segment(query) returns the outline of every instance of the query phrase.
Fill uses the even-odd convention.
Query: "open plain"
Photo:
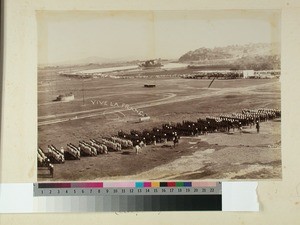
[[[38,144],[43,150],[47,150],[47,145],[52,144],[58,148],[65,147],[69,142],[77,145],[80,140],[96,139],[100,137],[116,135],[119,130],[128,132],[133,129],[137,130],[150,129],[160,126],[164,123],[174,123],[186,120],[195,121],[199,118],[206,118],[206,116],[217,116],[221,114],[239,112],[243,109],[274,108],[280,109],[280,81],[276,79],[245,79],[215,80],[209,89],[210,79],[184,79],[179,77],[155,76],[150,75],[146,78],[119,79],[104,77],[86,79],[72,78],[59,75],[57,68],[39,70],[38,81]],[[257,134],[255,128],[247,128],[248,132],[241,132],[237,131],[230,135],[225,133],[213,133],[190,137],[181,137],[179,145],[174,148],[171,142],[155,145],[149,145],[143,148],[141,154],[136,155],[132,148],[127,155],[122,152],[110,152],[106,155],[99,155],[95,157],[83,157],[79,160],[67,161],[63,164],[55,164],[54,178],[39,178],[39,180],[71,180],[120,179],[243,179],[281,179],[281,150],[280,121],[270,121],[261,123],[261,132]],[[68,102],[53,101],[59,94],[74,93],[75,100]],[[148,122],[137,122],[140,117],[145,114],[151,118]],[[145,88],[144,84],[155,84],[155,88]],[[189,72],[174,70],[168,74]]]

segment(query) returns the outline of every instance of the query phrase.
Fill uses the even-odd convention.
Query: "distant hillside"
[[[51,65],[45,64],[40,64],[40,66],[51,66],[49,67],[62,66],[79,65],[96,64],[100,64],[111,63],[116,61],[118,60],[114,60],[106,58],[94,56],[93,57],[89,57],[80,59],[72,60],[68,60],[57,63],[49,64]]]
[[[200,48],[193,51],[190,51],[183,55],[179,58],[179,62],[189,63],[203,65],[229,65],[237,69],[280,69],[280,45],[277,43],[270,44],[260,43],[255,44],[237,45],[232,45],[224,47],[206,48]]]

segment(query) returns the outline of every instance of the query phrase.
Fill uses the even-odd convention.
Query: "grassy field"
[[[261,107],[272,108],[280,108],[281,104],[280,89],[280,82],[276,79],[249,79],[227,80],[217,80],[212,84],[211,88],[207,88],[211,80],[200,80],[176,78],[137,79],[121,79],[101,78],[85,80],[67,78],[59,75],[54,70],[44,70],[39,72],[38,97],[38,122],[50,122],[46,125],[38,125],[38,145],[44,149],[50,144],[54,144],[57,148],[66,147],[66,143],[73,143],[77,145],[79,140],[86,140],[103,136],[116,134],[121,129],[127,131],[134,129],[140,130],[152,128],[166,122],[180,122],[184,120],[195,120],[211,115],[219,115],[223,113],[239,112],[244,108],[256,109]],[[176,152],[169,148],[148,146],[147,154],[140,156],[134,156],[134,161],[144,158],[141,162],[152,159],[153,163],[145,165],[138,164],[130,167],[131,157],[114,152],[107,156],[100,156],[96,158],[85,158],[77,162],[69,161],[64,165],[56,165],[56,179],[68,180],[91,179],[102,177],[131,175],[145,171],[183,156],[193,154],[194,150],[184,151],[187,145],[184,141]],[[134,108],[150,116],[152,120],[142,123],[133,122],[140,116],[132,110],[125,110],[124,104]],[[53,102],[57,95],[73,92],[76,101],[68,102]],[[71,171],[75,164],[81,174],[71,175]],[[143,88],[144,84],[155,84],[156,88]],[[207,143],[201,142],[198,150],[207,148]],[[259,145],[260,139],[254,139],[255,144]],[[109,164],[113,167],[105,168]],[[106,158],[103,165],[104,157]]]

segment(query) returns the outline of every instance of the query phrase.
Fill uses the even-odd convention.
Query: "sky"
[[[116,60],[132,60],[136,59],[143,60],[159,58],[168,59],[177,59],[182,55],[189,51],[204,47],[212,48],[238,44],[280,42],[280,11],[260,10],[244,10],[240,11],[40,11],[37,13],[38,35],[38,64],[53,64],[74,61],[91,57],[97,57]]]

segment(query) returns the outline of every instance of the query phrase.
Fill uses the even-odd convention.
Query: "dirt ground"
[[[125,150],[121,152],[111,152],[107,155],[100,155],[96,157],[83,157],[77,161],[66,161],[65,164],[55,164],[54,178],[50,180],[135,180],[139,179],[144,180],[168,180],[211,179],[281,179],[281,152],[280,129],[280,121],[268,121],[261,124],[261,129],[259,134],[257,134],[255,128],[246,128],[248,132],[242,132],[236,131],[232,134],[222,133],[214,133],[192,137],[183,137],[178,146],[173,147],[171,142],[154,146],[147,146],[143,148],[141,152],[137,154],[132,150]],[[40,181],[49,180],[49,178],[41,178]]]
[[[137,130],[150,129],[161,124],[171,122],[175,123],[184,120],[195,120],[208,116],[239,112],[245,108],[253,109],[262,108],[280,108],[281,103],[280,88],[280,82],[276,79],[256,79],[216,80],[208,90],[207,86],[212,80],[199,80],[176,78],[146,79],[113,79],[101,78],[83,81],[59,76],[53,71],[39,72],[38,99],[38,146],[45,150],[49,144],[54,144],[57,148],[64,147],[69,143],[77,145],[80,140],[96,139],[102,136],[116,135],[119,130],[129,131],[133,129]],[[269,122],[262,123],[260,135],[253,129],[248,133],[236,133],[232,135],[221,133],[216,133],[197,137],[181,138],[179,147],[173,148],[169,142],[165,145],[148,146],[143,149],[141,154],[136,155],[133,150],[129,150],[129,155],[122,152],[111,152],[107,155],[99,155],[95,157],[83,157],[77,161],[67,161],[63,164],[55,164],[54,178],[37,178],[42,181],[49,180],[141,179],[279,179],[281,175],[280,122]],[[139,123],[135,123],[139,117],[136,112],[119,107],[113,107],[109,104],[92,104],[91,100],[96,100],[116,103],[125,103],[142,111],[151,117],[150,121]],[[72,102],[52,102],[56,95],[73,91],[76,100]],[[146,83],[155,83],[157,88],[149,89],[142,87]]]

